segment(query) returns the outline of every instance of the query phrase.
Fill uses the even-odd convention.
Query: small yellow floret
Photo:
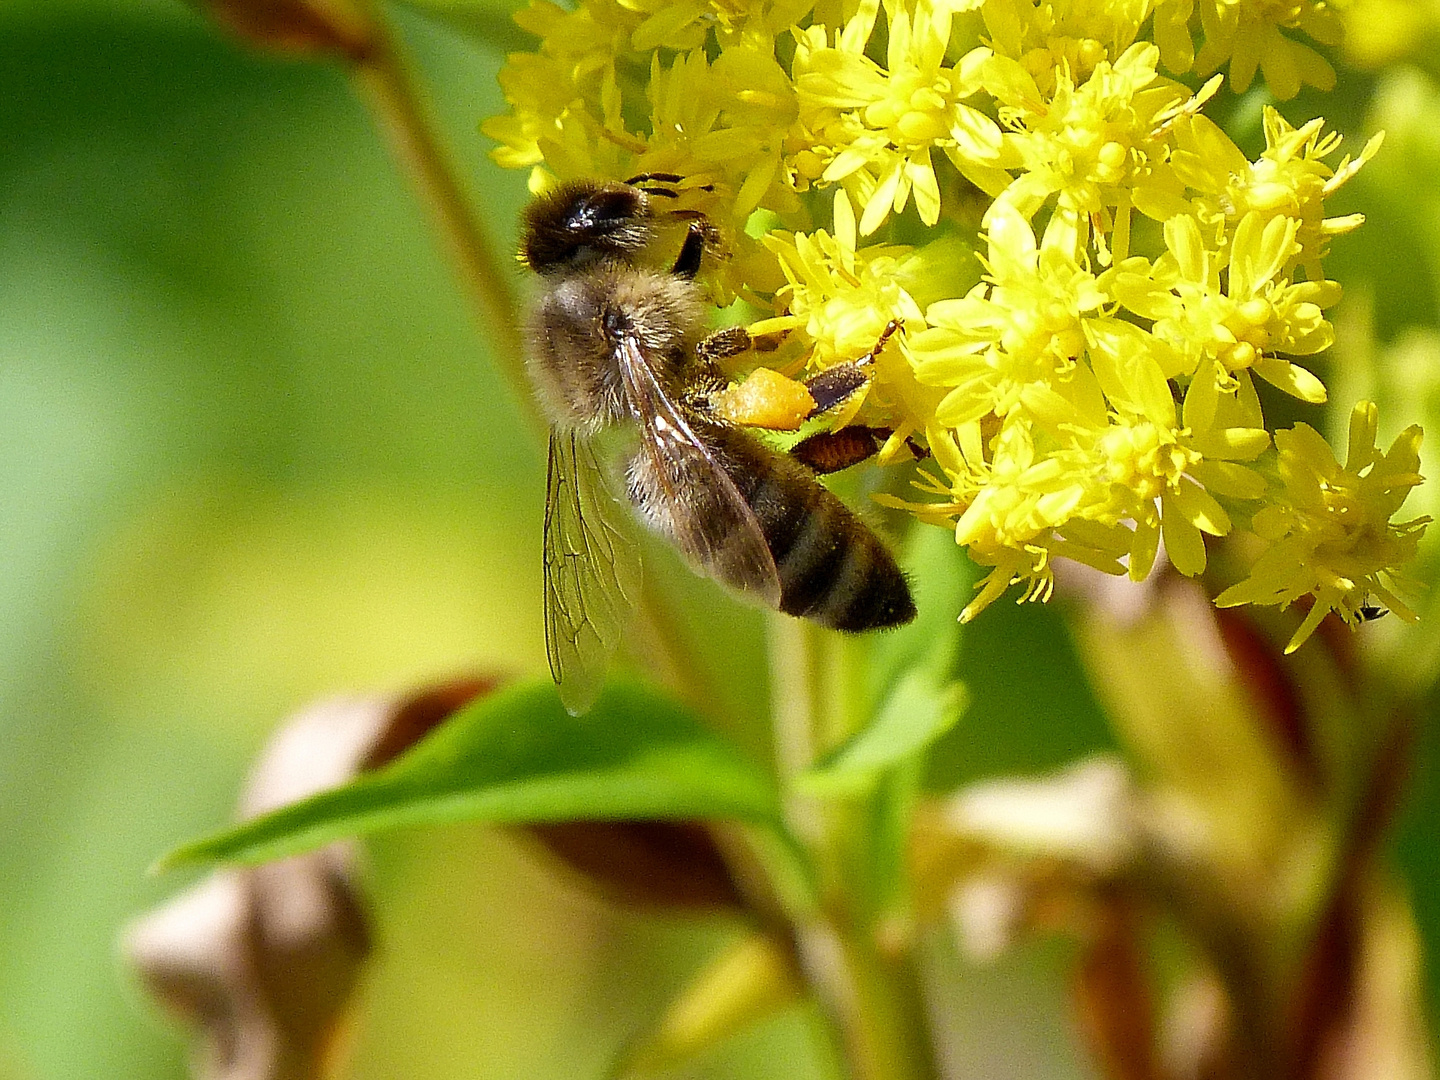
[[[1342,466],[1319,434],[1303,423],[1275,435],[1281,487],[1270,494],[1269,505],[1255,515],[1254,531],[1271,545],[1254,564],[1249,578],[1227,589],[1215,601],[1222,607],[1246,603],[1287,605],[1305,595],[1314,598],[1310,611],[1286,648],[1288,653],[1303,644],[1325,614],[1332,610],[1353,626],[1362,607],[1376,600],[1409,622],[1417,618],[1390,587],[1406,564],[1412,561],[1429,517],[1394,522],[1411,489],[1421,482],[1419,467],[1420,428],[1413,426],[1400,433],[1386,453],[1377,448],[1378,411],[1373,403],[1360,402],[1351,415],[1349,452]]]

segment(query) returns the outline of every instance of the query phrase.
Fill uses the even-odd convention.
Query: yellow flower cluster
[[[1362,219],[1326,215],[1326,199],[1376,152],[1379,140],[1335,162],[1340,140],[1317,119],[1294,128],[1272,107],[1264,111],[1265,150],[1252,162],[1203,110],[1225,77],[1188,87],[1173,76],[1227,69],[1232,88],[1244,89],[1259,70],[1276,98],[1334,82],[1331,68],[1302,38],[1332,45],[1340,24],[1325,0],[613,0],[582,0],[572,11],[537,0],[516,19],[540,39],[536,52],[512,56],[501,78],[512,112],[486,122],[501,164],[530,168],[532,189],[572,176],[681,175],[678,208],[706,213],[725,237],[726,254],[704,279],[718,305],[739,297],[761,316],[752,332],[789,332],[812,371],[869,353],[893,319],[904,326],[877,355],[868,391],[844,416],[894,431],[879,460],[908,459],[907,444],[925,445],[921,503],[894,503],[947,527],[989,573],[964,618],[1020,582],[1027,598],[1048,596],[1056,557],[1141,579],[1152,570],[1162,539],[1171,564],[1189,576],[1206,569],[1206,540],[1243,526],[1268,545],[1250,579],[1224,593],[1222,603],[1315,601],[1301,637],[1330,609],[1353,621],[1372,597],[1408,616],[1384,581],[1411,556],[1424,522],[1390,523],[1417,477],[1413,428],[1384,456],[1374,450],[1374,406],[1359,408],[1345,469],[1308,426],[1271,434],[1263,416],[1255,378],[1308,403],[1326,401],[1324,384],[1300,362],[1333,343],[1327,312],[1341,292],[1322,272],[1327,245]]]

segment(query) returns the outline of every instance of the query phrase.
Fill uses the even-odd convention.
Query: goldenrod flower
[[[801,105],[801,122],[815,137],[809,150],[825,163],[819,181],[843,183],[863,209],[858,227],[861,235],[873,233],[891,213],[902,213],[913,191],[920,221],[933,226],[940,218],[940,191],[931,152],[941,150],[963,173],[992,166],[1000,159],[1001,134],[996,122],[963,101],[981,89],[978,69],[986,50],[976,50],[953,65],[946,58],[951,35],[951,11],[947,6],[916,0],[913,12],[898,4],[889,8],[887,63],[883,67],[865,54],[877,12],[877,0],[863,0],[856,14],[828,42],[822,25],[814,25],[798,36],[793,71]]]
[[[1341,145],[1338,134],[1323,134],[1324,122],[1317,118],[1295,129],[1272,107],[1267,106],[1262,117],[1267,149],[1251,163],[1215,123],[1204,116],[1187,116],[1176,121],[1169,165],[1178,180],[1195,193],[1186,205],[1173,201],[1152,206],[1144,201],[1149,192],[1137,193],[1137,206],[1162,222],[1176,212],[1193,212],[1208,233],[1223,238],[1246,213],[1258,213],[1264,218],[1283,214],[1299,222],[1295,238],[1301,247],[1285,268],[1302,265],[1315,280],[1330,238],[1356,229],[1365,219],[1359,214],[1326,218],[1323,201],[1345,183],[1378,151],[1382,137],[1374,136],[1354,161],[1347,155],[1334,169],[1323,161]]]
[[[707,216],[721,241],[702,278],[718,304],[740,296],[757,314],[751,332],[788,334],[776,366],[787,376],[874,354],[871,380],[830,423],[858,421],[893,431],[879,462],[908,464],[912,442],[930,453],[914,475],[919,501],[883,500],[952,531],[977,563],[992,568],[962,616],[969,619],[1017,582],[1024,600],[1048,596],[1060,557],[1139,579],[1151,572],[1162,541],[1172,566],[1191,576],[1206,569],[1208,539],[1247,529],[1268,546],[1249,579],[1222,593],[1223,602],[1283,603],[1313,597],[1299,641],[1328,609],[1350,620],[1371,597],[1405,614],[1393,586],[1427,519],[1391,523],[1417,477],[1416,428],[1383,455],[1374,449],[1374,406],[1359,409],[1343,470],[1309,427],[1270,432],[1253,378],[1314,404],[1329,396],[1308,362],[1334,341],[1327,313],[1341,294],[1322,266],[1331,240],[1361,224],[1361,215],[1327,216],[1326,200],[1379,150],[1378,136],[1352,157],[1318,117],[1295,126],[1267,107],[1264,151],[1252,161],[1206,112],[1223,76],[1192,91],[1161,72],[1227,70],[1232,87],[1245,87],[1259,69],[1278,98],[1334,77],[1300,36],[1330,43],[1337,23],[1324,0],[698,0],[580,0],[574,12],[537,0],[517,18],[541,39],[536,51],[511,57],[501,80],[513,112],[486,124],[503,165],[531,168],[533,186],[576,175],[679,174],[673,208]],[[740,417],[803,416],[804,408],[768,409],[764,400]],[[792,383],[758,378],[748,388]]]
[[[1131,192],[1161,149],[1161,125],[1173,110],[1191,96],[1185,88],[1156,75],[1160,51],[1152,44],[1137,42],[1113,62],[1100,61],[1083,84],[1076,85],[1064,67],[1056,73],[1053,93],[1045,94],[1021,64],[1004,56],[993,56],[984,64],[983,83],[1000,105],[999,113],[1007,128],[1003,166],[1018,173],[996,200],[1013,206],[1029,219],[1054,196],[1056,205],[1049,228],[1070,249],[1078,254],[1090,239],[1090,223],[1108,211],[1126,217],[1133,199]]]
[[[1405,620],[1415,621],[1416,616],[1385,582],[1395,580],[1398,568],[1414,559],[1419,537],[1430,518],[1423,517],[1397,524],[1391,521],[1412,488],[1419,483],[1420,428],[1413,426],[1401,433],[1384,454],[1375,447],[1379,412],[1372,402],[1360,402],[1351,415],[1347,461],[1340,466],[1322,437],[1305,423],[1275,434],[1281,487],[1272,503],[1255,514],[1254,531],[1270,545],[1244,581],[1221,593],[1216,602],[1223,607],[1249,603],[1286,605],[1305,595],[1314,598],[1308,614],[1286,649],[1293,652],[1314,630],[1322,616],[1332,609],[1353,625],[1358,619],[1360,608],[1376,599]]]
[[[1230,82],[1237,93],[1248,88],[1258,67],[1275,97],[1283,101],[1294,97],[1305,84],[1329,91],[1334,86],[1336,74],[1327,61],[1307,45],[1281,31],[1300,32],[1323,44],[1333,45],[1339,42],[1343,27],[1333,5],[1325,0],[1198,0],[1205,41],[1195,59],[1195,69],[1206,75],[1228,61]]]
[[[1182,358],[1178,373],[1188,375],[1204,360],[1216,360],[1226,372],[1247,379],[1250,370],[1293,396],[1316,404],[1326,401],[1325,387],[1311,372],[1286,358],[1290,355],[1313,355],[1330,346],[1334,334],[1322,311],[1339,299],[1339,287],[1331,281],[1291,282],[1280,274],[1299,249],[1296,239],[1299,223],[1287,217],[1274,217],[1267,223],[1253,210],[1240,220],[1224,258],[1206,249],[1196,218],[1182,213],[1170,218],[1163,229],[1168,252],[1153,265],[1139,257],[1127,260],[1107,275],[1112,294],[1129,310],[1153,322],[1153,332]]]
[[[1055,242],[1039,248],[1028,221],[1010,205],[997,202],[989,219],[986,281],[961,298],[942,300],[930,306],[925,318],[932,328],[906,335],[905,344],[920,382],[948,389],[936,410],[936,421],[951,429],[992,414],[1003,418],[1020,407],[1026,393],[1042,386],[1066,398],[1074,409],[1103,423],[1104,405],[1092,374],[1075,363],[1086,347],[1086,322],[1098,320],[1107,299],[1093,275]]]
[[[623,0],[622,6],[646,17],[634,30],[630,44],[635,51],[643,52],[663,47],[674,50],[693,50],[703,46],[711,29],[727,44],[748,36],[758,40],[771,41],[805,16],[814,4],[814,0],[759,0],[753,3],[739,0]]]

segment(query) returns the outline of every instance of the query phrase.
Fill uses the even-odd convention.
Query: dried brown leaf
[[[700,823],[651,821],[578,821],[529,826],[525,831],[582,877],[588,886],[606,899],[622,905],[645,908],[680,908],[696,910],[741,910],[746,903],[709,831]]]
[[[147,991],[163,1007],[199,1031],[196,1074],[204,1080],[315,1080],[328,1075],[342,1047],[347,1004],[372,943],[354,845],[339,842],[309,853],[255,867],[219,870],[128,927],[123,947]],[[240,799],[240,817],[252,817],[345,782],[362,770],[390,759],[472,698],[494,687],[493,681],[471,679],[430,689],[403,699],[358,698],[326,700],[304,710],[279,728],[258,758]]]

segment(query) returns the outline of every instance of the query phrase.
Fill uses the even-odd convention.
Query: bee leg
[[[888,322],[869,351],[853,363],[860,365],[867,365],[871,363],[877,358],[891,338],[903,328],[903,320],[892,318]]]
[[[816,416],[835,408],[847,400],[869,381],[869,373],[860,361],[848,361],[833,366],[803,382],[815,402],[815,406],[805,419]]]
[[[870,376],[869,368],[893,335],[901,329],[902,323],[897,319],[891,319],[869,352],[857,360],[844,362],[833,366],[805,381],[805,385],[817,403],[807,419],[833,409],[847,400],[867,382]]]
[[[846,469],[865,460],[879,451],[894,432],[889,428],[853,425],[833,431],[818,432],[802,440],[790,449],[790,454],[817,473],[826,474]],[[908,436],[904,441],[917,462],[930,456],[928,450]]]
[[[769,353],[777,351],[792,332],[788,326],[780,329],[772,331],[759,335],[751,335],[751,347],[758,353]]]
[[[747,351],[752,346],[752,340],[747,330],[740,326],[732,326],[714,332],[700,341],[695,348],[695,357],[704,364],[712,364],[719,360],[731,357]]]
[[[717,361],[745,352],[751,345],[750,336],[744,327],[735,326],[721,329],[700,340],[693,349],[693,364],[689,377],[683,380],[685,388],[681,395],[686,405],[692,410],[706,414],[712,414],[712,397],[725,389],[729,381]]]
[[[853,425],[833,431],[818,432],[802,440],[790,449],[791,455],[817,473],[826,474],[843,470],[861,462],[874,455],[892,433],[890,429]]]
[[[686,236],[671,272],[676,276],[688,280],[693,279],[699,271],[707,240],[708,226],[700,220],[692,220],[687,229]]]

